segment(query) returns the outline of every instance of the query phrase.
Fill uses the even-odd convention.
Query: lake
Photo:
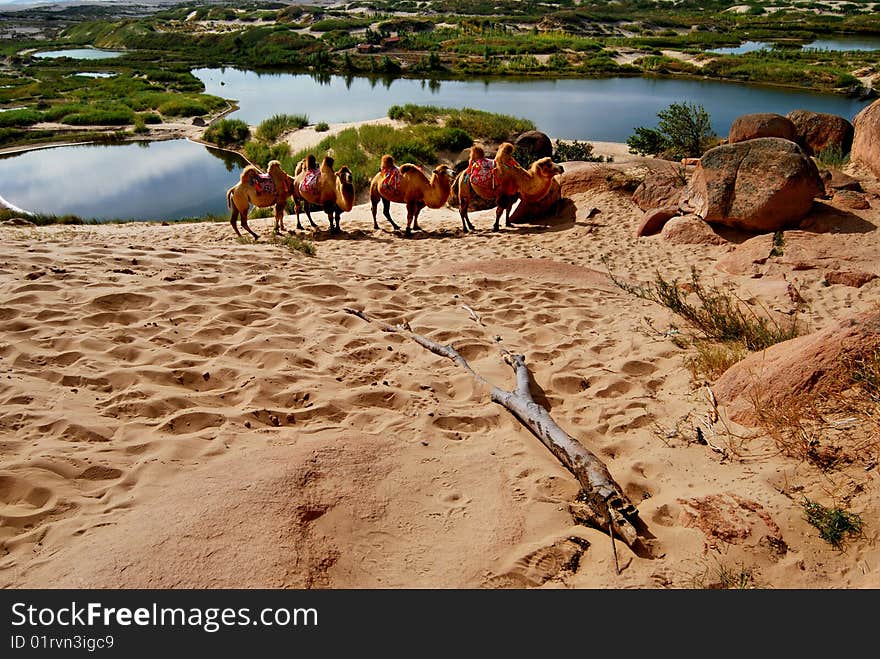
[[[298,74],[262,74],[228,68],[194,70],[210,93],[238,100],[242,108],[230,116],[254,125],[275,114],[308,114],[311,122],[346,122],[384,117],[391,105],[411,103],[460,108],[469,107],[529,118],[553,138],[624,142],[637,126],[656,126],[658,112],[674,102],[688,101],[703,105],[710,114],[717,134],[726,135],[735,117],[752,112],[786,113],[800,108],[852,117],[869,102],[811,92],[712,81],[641,78],[422,81],[413,79],[378,79]],[[225,190],[236,182],[243,161],[183,140],[111,146],[73,146],[33,151],[0,160],[0,196],[21,209],[48,214],[70,214],[99,219],[177,219],[213,213],[226,215]],[[112,171],[112,178],[95,175]]]
[[[336,76],[313,76],[306,74],[258,73],[230,68],[194,69],[194,74],[205,84],[207,93],[237,100],[241,109],[227,116],[255,125],[274,114],[307,114],[311,123],[359,121],[386,116],[390,106],[409,103],[459,108],[467,107],[529,118],[544,132],[554,138],[623,142],[631,135],[636,126],[656,126],[658,112],[672,103],[686,101],[702,104],[710,115],[717,134],[727,134],[734,119],[743,114],[758,112],[786,113],[797,108],[837,114],[851,120],[868,102],[827,94],[725,82],[662,78],[544,79],[447,80],[430,82],[416,79],[384,79]]]
[[[69,49],[53,51],[44,51],[31,54],[37,58],[56,58],[67,57],[73,59],[80,59],[91,60],[115,58],[126,54],[122,51],[111,51],[93,48],[82,48],[78,49]]]
[[[227,214],[225,191],[238,181],[239,173],[245,162],[239,156],[182,140],[119,145],[82,145],[34,150],[0,160],[0,196],[8,203],[28,211],[59,215],[73,214],[85,218],[103,219],[170,220],[201,216],[207,213]]]
[[[865,36],[861,37],[848,37],[844,36],[828,39],[819,39],[802,46],[803,50],[810,49],[836,51],[849,51],[862,50],[867,51],[880,50],[880,37]],[[775,46],[773,42],[745,41],[738,46],[726,48],[717,48],[707,51],[714,54],[726,55],[748,53],[764,49],[771,49]]]

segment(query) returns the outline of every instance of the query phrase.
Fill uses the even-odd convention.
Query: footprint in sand
[[[44,517],[52,513],[57,503],[57,498],[51,489],[34,485],[26,479],[10,474],[0,474],[0,522],[7,526],[20,527],[35,523]]]
[[[556,577],[577,572],[582,556],[589,546],[589,542],[582,538],[572,537],[559,540],[550,545],[535,550],[516,560],[507,570],[482,582],[482,588],[522,588],[537,587]]]

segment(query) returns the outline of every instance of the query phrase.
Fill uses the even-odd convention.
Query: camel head
[[[449,166],[444,164],[440,164],[435,167],[433,171],[434,175],[438,177],[445,177],[451,181],[453,177],[453,173]]]
[[[317,168],[317,162],[316,158],[313,154],[309,154],[306,159],[306,169],[313,169]]]
[[[393,156],[388,154],[384,154],[381,159],[381,169],[384,171],[392,168],[395,166],[395,162]]]
[[[545,179],[551,179],[555,176],[564,172],[563,166],[554,163],[550,157],[544,157],[531,164],[530,171]]]
[[[476,161],[485,158],[485,150],[481,144],[474,143],[470,150],[469,159],[472,161]]]
[[[347,165],[342,167],[336,172],[337,180],[337,206],[343,211],[347,212],[351,210],[354,204],[355,190],[353,180],[353,174]]]
[[[283,170],[280,161],[276,160],[271,160],[268,164],[267,170],[269,174],[275,174],[280,172],[283,173]]]
[[[505,142],[500,145],[496,154],[495,159],[496,161],[505,162],[513,161],[514,145],[508,142]]]

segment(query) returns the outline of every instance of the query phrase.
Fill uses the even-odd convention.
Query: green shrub
[[[315,131],[318,132],[325,132],[329,130],[329,126],[327,122],[322,121],[315,125]]]
[[[844,154],[841,147],[835,144],[827,147],[816,155],[816,160],[826,167],[831,167],[839,169],[843,167],[849,163],[849,154]]]
[[[61,123],[72,125],[125,125],[132,124],[135,120],[136,115],[129,108],[119,108],[117,109],[95,109],[82,112],[74,113],[69,114],[61,118]]]
[[[248,160],[265,170],[271,160],[277,160],[281,161],[290,156],[290,146],[286,142],[272,145],[268,145],[262,142],[251,141],[244,144],[244,154]]]
[[[710,118],[703,106],[684,102],[672,104],[657,114],[660,120],[657,129],[641,127],[635,129],[635,134],[626,140],[630,152],[644,155],[659,155],[672,159],[701,156],[707,146],[717,138],[712,131]]]
[[[157,109],[163,116],[180,117],[186,117],[199,116],[207,114],[211,111],[203,102],[193,99],[180,98],[182,99],[174,99],[161,104]]]
[[[593,145],[588,142],[583,142],[576,140],[569,142],[561,142],[556,139],[552,157],[555,162],[576,161],[599,162],[611,162],[613,158],[602,156],[593,155]]]
[[[236,145],[244,144],[250,138],[250,130],[248,126],[244,121],[236,119],[222,119],[210,126],[205,132],[203,136],[205,140],[221,146]]]
[[[280,135],[291,130],[300,129],[308,125],[309,121],[308,116],[301,114],[297,115],[281,114],[276,114],[260,123],[255,132],[255,139],[268,143],[271,143],[277,140]]]
[[[0,112],[0,127],[21,127],[33,125],[41,121],[43,117],[43,113],[30,109],[18,109],[4,112]]]
[[[838,549],[842,547],[843,540],[845,535],[857,537],[862,532],[862,521],[859,515],[840,508],[827,508],[805,497],[803,505],[806,521],[818,529],[822,538]]]

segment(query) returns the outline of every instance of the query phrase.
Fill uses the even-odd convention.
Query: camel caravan
[[[464,233],[476,230],[468,217],[468,208],[497,208],[493,231],[500,231],[500,217],[506,213],[506,226],[511,226],[510,213],[515,202],[542,199],[550,189],[555,176],[563,172],[563,168],[548,157],[539,158],[526,170],[514,158],[514,145],[507,142],[500,145],[494,158],[487,157],[484,148],[478,144],[471,146],[467,167],[455,176],[449,166],[440,163],[428,175],[423,167],[410,163],[397,165],[390,154],[382,156],[380,170],[371,179],[369,193],[374,229],[378,230],[377,211],[381,200],[384,215],[395,231],[401,230],[390,214],[391,203],[404,204],[407,214],[406,237],[421,229],[417,221],[422,208],[458,207]],[[299,212],[304,212],[313,229],[319,228],[310,215],[310,205],[320,207],[327,215],[331,234],[341,233],[340,220],[342,213],[351,211],[355,198],[352,172],[347,165],[334,171],[334,158],[327,154],[319,165],[314,154],[297,163],[293,177],[284,172],[279,161],[273,159],[264,175],[254,164],[243,169],[239,182],[227,191],[227,204],[231,211],[230,222],[237,235],[242,236],[236,224],[239,217],[243,228],[257,240],[259,236],[246,224],[249,206],[264,208],[274,206],[275,214],[274,234],[284,233],[283,213],[288,198],[292,198],[298,229],[303,230]]]

